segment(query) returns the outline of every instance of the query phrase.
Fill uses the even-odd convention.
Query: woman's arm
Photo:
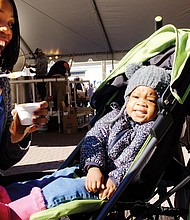
[[[14,121],[11,112],[11,106],[10,99],[5,107],[6,110],[5,121],[2,132],[0,144],[0,169],[5,170],[9,168],[21,160],[27,152],[29,148],[31,141],[31,133],[37,130],[38,126],[38,124],[47,122],[47,118],[43,116],[47,115],[47,109],[48,103],[46,102],[42,102],[41,104],[41,108],[37,111],[35,120],[33,125],[27,128],[25,128],[25,133],[20,132],[20,130],[18,133],[18,125],[16,121],[15,120],[19,121],[18,120],[17,116]],[[14,128],[13,130],[13,126],[14,124]]]
[[[28,147],[30,144],[31,139],[31,135],[29,135],[23,139],[23,140],[20,144],[22,145],[19,145],[19,143],[12,143],[11,140],[11,133],[9,132],[9,128],[12,121],[12,117],[9,113],[9,115],[7,118],[6,123],[4,129],[2,133],[0,145],[0,169],[5,170],[9,168],[15,164],[20,161],[27,152],[28,151]]]

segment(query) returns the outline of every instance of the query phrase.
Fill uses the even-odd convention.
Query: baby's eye
[[[156,100],[148,99],[148,102],[155,103],[156,103]]]
[[[140,97],[137,95],[132,95],[132,98],[138,99]]]

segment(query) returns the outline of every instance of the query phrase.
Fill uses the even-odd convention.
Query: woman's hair
[[[12,5],[13,9],[13,13],[15,22],[14,23],[12,29],[12,31],[13,35],[11,40],[9,43],[2,52],[0,59],[0,65],[3,71],[7,72],[8,71],[12,71],[13,67],[17,60],[19,55],[20,43],[20,32],[18,16],[16,5],[15,6],[14,0],[8,0]]]

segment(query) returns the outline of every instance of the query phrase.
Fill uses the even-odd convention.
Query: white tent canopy
[[[155,17],[159,15],[163,17],[163,25],[168,24],[172,24],[179,28],[190,28],[190,5],[188,0],[166,0],[162,1],[150,0],[15,0],[18,10],[21,29],[21,48],[23,53],[26,58],[32,58],[36,48],[42,48],[45,53],[49,56],[59,56],[63,59],[68,60],[74,57],[74,61],[86,61],[90,58],[96,60],[117,59],[121,59],[125,53],[137,44],[152,34],[155,30]]]

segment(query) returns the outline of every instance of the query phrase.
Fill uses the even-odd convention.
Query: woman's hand
[[[112,180],[109,178],[107,179],[109,180],[107,180],[105,189],[100,190],[99,195],[99,199],[101,199],[101,200],[106,198],[109,199],[110,199],[110,198],[115,191],[116,189],[116,187]]]
[[[48,103],[46,101],[42,101],[41,103],[40,101],[40,107],[34,112],[33,123],[33,124],[35,128],[37,124],[39,128],[40,123],[41,124],[46,124],[48,121],[47,117],[48,113]]]
[[[48,122],[48,120],[46,116],[48,115],[48,111],[47,106],[48,108],[48,104],[46,101],[42,101],[39,106],[41,106],[34,112],[32,122],[33,120],[33,124],[29,126],[25,126],[21,125],[17,111],[14,109],[12,110],[13,122],[12,122],[10,127],[11,139],[12,143],[14,143],[18,142],[22,140],[26,134],[34,132],[40,127],[40,124],[44,124]]]
[[[92,167],[90,168],[89,168],[86,179],[85,186],[87,191],[90,192],[96,193],[97,192],[101,189],[104,189],[105,188],[104,183],[104,177],[101,171],[98,167]]]

